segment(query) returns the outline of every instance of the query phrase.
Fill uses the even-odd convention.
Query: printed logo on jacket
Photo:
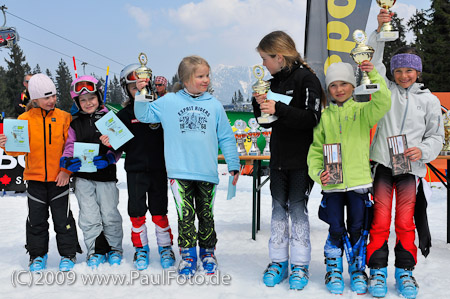
[[[194,132],[200,132],[204,134],[206,133],[208,118],[210,115],[209,111],[204,108],[197,106],[189,106],[185,107],[178,112],[179,120],[180,127],[181,133]]]

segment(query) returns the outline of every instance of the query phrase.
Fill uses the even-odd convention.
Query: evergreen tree
[[[175,84],[175,83],[179,82],[179,79],[178,74],[175,74],[172,78],[170,82],[168,82],[167,91],[173,91],[173,87]]]
[[[41,71],[39,64],[37,64],[35,68],[33,70],[33,74],[37,74],[42,72]]]
[[[447,53],[450,45],[449,41],[450,35],[450,2],[447,0],[432,0],[431,8],[425,12],[422,11],[417,13],[412,20],[410,26],[415,32],[417,36],[415,45],[422,58],[423,67],[422,78],[427,87],[432,91],[441,92],[450,91],[450,85],[448,81],[449,76],[450,60]],[[414,23],[414,20],[418,20],[423,23]]]
[[[232,101],[230,102],[233,102],[231,103],[235,105],[237,101],[237,95],[235,90],[233,97],[232,95]]]
[[[393,15],[391,22],[394,31],[399,31],[399,38],[394,41],[386,42],[385,45],[383,57],[383,63],[386,67],[386,76],[392,81],[394,80],[391,74],[390,69],[390,60],[396,50],[402,47],[406,46],[405,27],[402,25],[403,19],[397,17],[397,13]]]
[[[109,83],[108,81],[108,90],[110,90],[109,95],[110,95],[110,99],[109,103],[116,104],[121,104],[121,103],[123,99],[122,89],[120,85],[120,83],[115,74],[113,78]]]
[[[70,86],[73,80],[69,69],[67,65],[63,59],[61,59],[58,65],[56,72],[56,86],[57,92],[58,108],[59,108],[70,113],[70,109],[73,103],[72,99],[70,95]]]
[[[46,72],[45,72],[47,76],[53,80],[53,77],[49,69],[46,69]]]
[[[26,59],[21,49],[17,43],[10,49],[10,60],[5,59],[7,66],[6,71],[4,68],[5,74],[1,80],[4,85],[3,95],[0,99],[0,112],[5,112],[5,117],[11,117],[15,115],[13,104],[14,100],[19,97],[24,88],[23,83],[24,74],[32,72],[30,66],[26,63]]]
[[[244,101],[244,100],[243,96],[239,88],[238,93],[237,102],[241,103],[242,105]]]

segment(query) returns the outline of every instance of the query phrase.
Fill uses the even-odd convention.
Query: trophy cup
[[[399,35],[398,31],[393,31],[393,28],[390,22],[386,22],[388,23],[384,23],[378,35],[377,40],[380,41],[393,41],[397,39]],[[388,10],[389,14],[390,13],[389,9],[396,3],[396,0],[376,0],[377,4],[382,8]]]
[[[247,152],[244,145],[244,141],[247,136],[247,133],[245,132],[246,124],[243,120],[239,119],[235,121],[234,125],[237,130],[236,132],[235,130],[235,137],[237,141],[237,148],[239,156],[242,156],[247,155]]]
[[[369,61],[373,58],[374,49],[370,46],[366,45],[365,42],[367,39],[366,33],[362,30],[355,30],[353,34],[353,38],[356,43],[356,47],[351,50],[350,55],[353,60],[359,65],[365,61]],[[372,84],[368,76],[367,72],[362,71],[362,78],[359,86],[355,88],[354,94],[357,95],[371,94],[379,90],[379,84]]]
[[[152,77],[152,70],[146,66],[146,65],[148,61],[146,54],[141,52],[138,58],[141,65],[140,67],[135,70],[136,76],[140,79],[147,79]],[[139,101],[150,102],[154,100],[154,96],[153,95],[148,88],[149,87],[144,87],[140,92],[140,94],[135,96],[135,101]]]
[[[261,129],[263,137],[265,138],[266,144],[262,155],[265,156],[270,156],[270,140],[271,134],[272,129],[270,128],[267,129],[263,128]]]
[[[261,133],[258,129],[259,125],[255,118],[251,118],[248,123],[250,128],[248,132],[248,136],[250,136],[251,140],[252,143],[248,153],[249,156],[257,156],[261,155],[261,152],[257,144],[257,140],[261,134]]]
[[[254,76],[259,80],[254,84],[252,86],[253,91],[258,94],[267,94],[270,88],[270,82],[262,80],[264,77],[264,70],[261,66],[257,65],[253,67],[253,72]],[[279,118],[276,116],[265,113],[261,113],[261,115],[258,119],[258,123],[261,124],[267,124],[272,122]]]
[[[450,153],[450,118],[447,111],[447,113],[445,113],[443,121],[444,121],[444,130],[445,134],[444,141],[444,145],[440,153],[440,155],[449,155]]]

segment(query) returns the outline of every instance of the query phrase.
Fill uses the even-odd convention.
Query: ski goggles
[[[93,93],[97,91],[97,88],[95,83],[91,81],[78,81],[80,82],[76,82],[72,87],[72,91],[76,94],[79,95],[84,91],[86,91],[88,93]]]
[[[135,71],[133,71],[127,75],[126,78],[126,84],[132,83],[136,82],[139,78],[137,76]]]

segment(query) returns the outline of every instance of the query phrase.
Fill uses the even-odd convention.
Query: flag
[[[356,65],[351,58],[349,54],[356,44],[352,36],[354,31],[358,29],[365,30],[371,4],[372,0],[349,0],[345,1],[339,0],[308,0],[307,3],[304,56],[306,61],[316,73],[324,88],[325,86],[325,76],[328,66],[335,62],[347,62]]]

